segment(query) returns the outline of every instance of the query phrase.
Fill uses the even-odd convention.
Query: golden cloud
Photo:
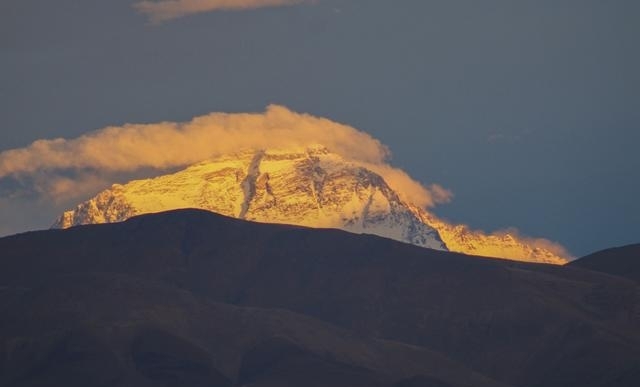
[[[173,0],[151,1],[146,0],[134,3],[133,7],[139,12],[146,15],[154,23],[158,23],[169,20],[198,13],[209,12],[224,10],[245,10],[269,7],[288,6],[307,2],[307,0]]]
[[[0,178],[11,176],[35,176],[39,187],[46,187],[37,190],[51,196],[64,195],[77,191],[87,192],[88,187],[98,187],[104,178],[88,178],[88,170],[96,176],[131,173],[144,169],[163,170],[190,165],[214,157],[246,150],[297,148],[320,144],[348,160],[365,166],[379,174],[406,200],[422,207],[427,207],[450,200],[450,192],[436,185],[425,187],[404,172],[388,164],[389,151],[379,140],[350,126],[307,114],[293,112],[283,106],[271,105],[262,113],[213,113],[195,118],[185,123],[165,122],[149,124],[131,124],[115,127],[109,127],[72,139],[39,140],[24,148],[10,150],[0,153]]]

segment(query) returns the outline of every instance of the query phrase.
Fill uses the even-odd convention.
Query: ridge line
[[[256,182],[260,174],[259,167],[265,152],[262,150],[256,152],[249,165],[246,176],[241,183],[241,186],[244,194],[244,198],[238,218],[241,219],[245,219],[251,202],[255,196],[256,192]]]

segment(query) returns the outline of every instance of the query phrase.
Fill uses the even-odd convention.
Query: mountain
[[[187,384],[194,385],[309,385],[317,377],[326,377],[322,385],[401,386],[475,386],[503,384],[514,386],[636,386],[640,381],[640,289],[632,281],[576,267],[535,264],[496,259],[479,259],[456,253],[426,249],[370,235],[356,235],[339,231],[247,222],[198,210],[184,210],[134,217],[124,222],[29,233],[0,239],[0,345],[4,348],[0,371],[16,386],[37,385],[45,379],[93,368],[87,377],[98,377],[106,385],[173,385]]]
[[[422,221],[437,230],[443,241],[449,250],[476,256],[480,256],[504,258],[528,262],[562,265],[568,262],[568,254],[560,247],[544,239],[534,239],[519,237],[515,231],[498,232],[491,234],[487,234],[481,231],[471,230],[468,226],[451,224],[440,219],[430,213],[419,208],[415,208],[415,212]]]
[[[175,173],[150,179],[133,181],[123,185],[115,185],[60,216],[54,224],[53,228],[66,228],[77,225],[118,222],[136,215],[183,208],[197,208],[252,221],[289,224],[325,228],[338,228],[349,232],[373,234],[424,247],[442,250],[447,249],[468,254],[500,257],[533,262],[563,264],[567,259],[547,246],[538,246],[511,234],[489,235],[446,223],[418,206],[403,199],[402,192],[396,192],[382,176],[361,163],[349,161],[321,146],[300,149],[248,151],[218,158],[197,164]]]
[[[329,152],[324,148],[310,148],[298,152],[270,151],[246,152],[201,163],[174,174],[115,186],[60,217],[54,227],[64,228],[75,225],[121,221],[134,215],[157,212],[180,208],[199,208],[242,219],[262,222],[292,224],[314,227],[333,227],[352,232],[379,235],[430,248],[445,249],[437,231],[420,221],[379,175]]]
[[[53,275],[33,288],[17,290],[13,302],[0,304],[7,313],[0,320],[0,345],[6,355],[0,358],[0,386],[210,386],[219,387],[244,386],[344,386],[393,387],[419,377],[429,380],[436,386],[469,386],[500,387],[504,386],[432,351],[396,342],[359,336],[344,329],[317,319],[280,309],[244,307],[204,300],[194,293],[169,284],[124,274],[83,272]],[[35,285],[27,280],[21,284]]]
[[[571,262],[570,265],[610,274],[628,278],[640,283],[640,244],[634,244],[625,246],[608,249],[591,254]]]

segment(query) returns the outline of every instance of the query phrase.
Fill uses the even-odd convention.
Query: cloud
[[[544,238],[535,238],[524,235],[523,236],[517,228],[511,227],[506,229],[493,232],[490,235],[497,238],[501,238],[510,237],[525,245],[529,246],[535,249],[545,250],[552,253],[558,257],[560,257],[568,261],[575,259],[575,258],[565,247],[558,243]],[[475,234],[483,234],[483,231],[476,231]]]
[[[525,243],[537,248],[544,250],[548,250],[557,256],[565,259],[568,261],[574,260],[575,258],[565,247],[558,243],[544,238],[532,238],[520,235],[516,236]]]
[[[319,144],[349,160],[368,167],[383,176],[390,186],[406,200],[420,206],[427,207],[450,200],[450,192],[436,185],[426,187],[411,178],[404,172],[388,164],[389,150],[378,140],[352,127],[323,118],[294,112],[282,106],[272,105],[263,113],[213,113],[195,118],[185,123],[165,122],[149,124],[131,124],[115,127],[109,127],[72,139],[39,140],[24,148],[10,150],[0,153],[0,179],[9,177],[31,182],[33,190],[55,200],[98,190],[117,175],[138,174],[143,170],[164,171],[193,164],[217,156],[246,150],[299,148]]]
[[[382,176],[390,187],[399,194],[402,199],[413,204],[423,208],[432,207],[438,204],[450,202],[453,196],[452,192],[436,184],[426,186],[413,179],[405,172],[401,170],[384,163],[361,163],[367,168]]]
[[[293,5],[309,1],[307,0],[173,0],[151,1],[147,1],[134,2],[133,6],[137,11],[148,16],[152,22],[157,23],[185,16],[199,13],[226,10],[245,10],[269,7],[273,7]]]

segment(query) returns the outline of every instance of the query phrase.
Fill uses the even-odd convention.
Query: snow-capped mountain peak
[[[121,221],[135,215],[181,208],[199,208],[251,221],[293,224],[312,227],[339,228],[350,232],[374,234],[433,249],[446,249],[437,231],[422,221],[387,184],[381,176],[356,163],[350,162],[319,145],[300,149],[247,151],[202,162],[176,173],[149,179],[132,181],[123,185],[115,185],[70,211],[65,212],[53,226],[57,228],[67,228],[75,225]]]

